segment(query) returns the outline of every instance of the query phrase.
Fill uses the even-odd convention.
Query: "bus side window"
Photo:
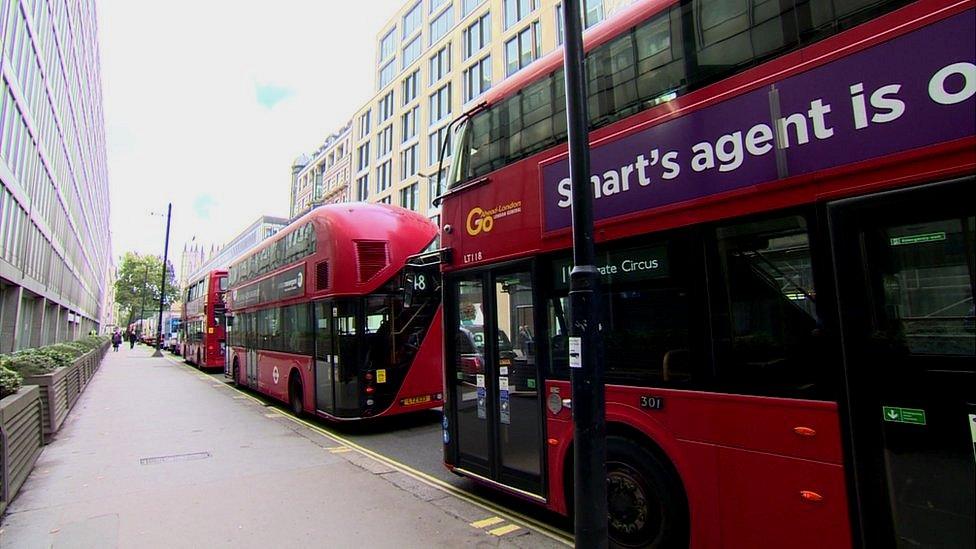
[[[787,397],[824,398],[821,380],[825,377],[828,361],[823,360],[824,342],[820,339],[821,325],[817,312],[810,248],[805,217],[790,216],[717,228],[716,234],[720,268],[718,296],[714,304],[713,319],[718,379],[729,391]]]

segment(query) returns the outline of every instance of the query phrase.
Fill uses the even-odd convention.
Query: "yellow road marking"
[[[406,465],[394,459],[375,452],[324,428],[288,414],[276,414],[275,417],[283,417],[295,423],[306,427],[324,436],[361,453],[379,462],[387,465],[421,482],[489,512],[496,513],[521,526],[539,533],[553,540],[568,546],[574,546],[573,537],[540,521],[516,511],[506,509],[490,501],[460,489],[444,481]],[[262,406],[267,406],[266,402],[243,391],[239,388],[229,385],[232,390]],[[171,357],[165,357],[175,364],[183,366],[190,372],[196,372],[193,367]]]
[[[353,449],[348,447],[342,446],[338,447],[336,447],[328,448],[329,451],[334,454],[343,453],[353,451]]]
[[[502,518],[495,516],[488,518],[470,523],[470,526],[481,529],[486,527],[495,525],[504,522]]]
[[[263,415],[267,418],[274,418],[285,417],[284,415],[277,413],[269,413]]]
[[[510,524],[489,531],[490,534],[497,536],[501,536],[521,529],[518,525]]]

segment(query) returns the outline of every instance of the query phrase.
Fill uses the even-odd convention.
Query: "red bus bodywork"
[[[272,349],[243,334],[242,316],[257,314],[269,308],[307,305],[311,316],[320,304],[329,304],[325,308],[375,295],[403,295],[400,277],[408,258],[423,251],[435,238],[437,229],[428,219],[410,210],[379,204],[352,203],[320,206],[298,219],[249,253],[248,257],[260,257],[278,242],[286,241],[299,231],[312,229],[314,236],[314,252],[243,282],[235,279],[235,270],[249,260],[239,258],[231,267],[229,313],[233,318],[230,354],[224,374],[234,381],[285,403],[293,403],[292,379],[300,384],[301,411],[330,420],[352,420],[413,412],[441,406],[443,402],[441,313],[438,285],[436,306],[426,312],[419,341],[411,342],[411,357],[408,362],[380,371],[365,366],[357,373],[362,405],[355,411],[329,413],[318,406],[323,397],[316,392],[321,382],[315,354],[322,340],[308,341],[307,351]],[[268,285],[278,288],[288,285],[288,290],[268,298]],[[313,316],[308,319],[314,332],[320,320]],[[363,322],[359,330],[368,329]]]
[[[226,306],[225,299],[227,270],[213,270],[200,279],[189,285],[184,301],[182,335],[183,333],[182,354],[185,361],[202,369],[223,369],[225,364],[225,327],[223,319]],[[185,299],[192,296],[194,299]]]
[[[653,442],[675,466],[688,502],[692,547],[844,547],[852,545],[852,498],[846,464],[842,421],[837,402],[764,397],[617,385],[606,386],[606,418],[609,431]],[[976,138],[971,131],[965,136],[925,146],[631,213],[595,219],[595,238],[597,243],[698,224],[915,185],[929,181],[969,175],[976,171]],[[444,195],[442,206],[443,245],[451,259],[442,265],[446,289],[449,276],[571,248],[573,238],[569,227],[547,230],[542,180],[545,167],[566,160],[567,146],[563,143],[474,179]],[[974,2],[919,1],[841,33],[591,132],[592,150],[809,71],[843,61],[849,56],[966,12],[972,19]],[[564,488],[572,477],[573,422],[570,408],[546,409],[545,397],[571,398],[569,381],[548,379],[542,385],[543,494],[532,494],[464,470],[452,461],[450,446],[444,445],[447,468],[565,515],[569,512]],[[607,42],[674,3],[644,1],[587,33],[584,42],[587,51]],[[484,101],[491,106],[563,66],[560,49],[488,91]],[[478,226],[479,214],[498,207],[515,213],[493,221],[490,232]],[[662,409],[641,408],[638,401],[649,394],[668,402]],[[448,387],[445,422],[456,404]],[[449,359],[444,359],[448,378],[454,374]],[[445,442],[457,433],[445,428]]]

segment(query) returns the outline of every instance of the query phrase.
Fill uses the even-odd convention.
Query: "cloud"
[[[194,211],[199,219],[210,219],[211,209],[216,206],[216,202],[214,198],[207,194],[199,195],[194,199],[193,206]]]
[[[282,86],[278,86],[271,84],[257,84],[256,82],[255,87],[256,95],[258,103],[268,109],[272,109],[277,104],[293,96],[295,90]]]

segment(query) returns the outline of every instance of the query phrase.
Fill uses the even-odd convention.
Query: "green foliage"
[[[0,355],[0,365],[22,376],[43,375],[72,364],[75,360],[89,352],[100,347],[108,341],[108,336],[90,336],[79,340],[55,344],[39,348],[26,349],[18,351],[8,355]]]
[[[22,376],[15,371],[0,365],[0,398],[16,393],[22,385]],[[3,363],[3,357],[0,357],[0,363]]]
[[[123,318],[133,319],[141,313],[144,304],[146,313],[159,310],[162,272],[162,262],[159,257],[127,252],[122,260],[115,285],[115,298]],[[179,290],[176,286],[176,279],[172,264],[168,262],[167,267],[165,308],[179,298]]]

